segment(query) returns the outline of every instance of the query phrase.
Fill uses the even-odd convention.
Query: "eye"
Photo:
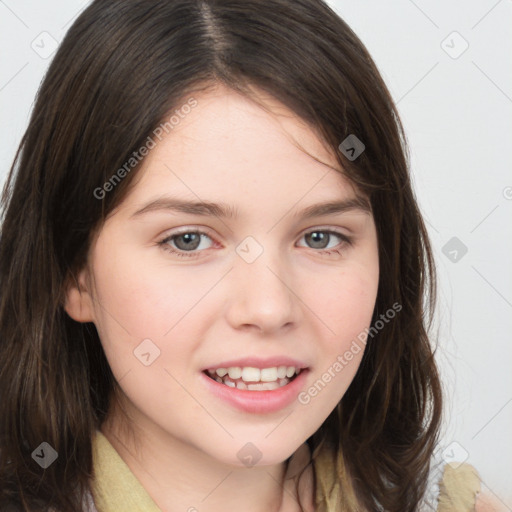
[[[352,239],[346,235],[337,231],[322,229],[315,229],[304,234],[303,237],[311,244],[313,244],[313,248],[322,249],[319,251],[322,255],[341,254],[341,250],[347,245],[352,245]],[[341,243],[335,244],[333,250],[326,249],[326,244],[331,241],[333,236],[341,240]]]
[[[189,229],[178,233],[174,233],[166,237],[157,243],[163,250],[179,257],[192,258],[199,256],[202,242],[204,239],[213,240],[208,234],[202,231]],[[324,229],[315,229],[304,234],[301,238],[305,238],[308,244],[312,244],[312,249],[321,249],[316,251],[322,255],[341,254],[341,250],[347,245],[352,245],[352,239],[349,237],[337,231]],[[335,249],[329,249],[328,244],[331,240],[333,236],[342,241],[334,245]],[[206,248],[202,247],[203,251]]]
[[[199,248],[203,239],[206,238],[212,240],[211,237],[204,232],[192,230],[188,230],[168,236],[159,242],[158,245],[168,252],[180,257],[193,257],[197,256],[197,252],[191,252]],[[169,244],[174,243],[174,247]]]

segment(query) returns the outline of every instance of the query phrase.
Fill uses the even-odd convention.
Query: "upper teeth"
[[[244,382],[270,382],[285,378],[285,377],[290,378],[294,375],[299,373],[301,369],[291,366],[281,366],[277,367],[265,368],[261,369],[253,367],[240,367],[218,368],[214,370],[207,370],[212,375],[216,374],[220,377],[223,377],[227,374],[233,380],[241,378]]]

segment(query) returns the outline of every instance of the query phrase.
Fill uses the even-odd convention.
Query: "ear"
[[[87,284],[87,270],[85,267],[77,276],[73,275],[69,275],[66,284],[66,289],[64,299],[64,309],[71,318],[79,322],[94,322],[94,317],[93,300]]]

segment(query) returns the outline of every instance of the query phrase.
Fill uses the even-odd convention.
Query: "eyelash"
[[[162,248],[162,249],[176,256],[186,258],[196,258],[201,251],[188,251],[176,250],[169,245],[169,242],[174,239],[185,234],[194,234],[203,235],[213,240],[208,234],[202,231],[188,229],[190,230],[183,231],[167,236],[156,244]],[[315,232],[326,233],[337,236],[342,240],[341,244],[352,246],[353,242],[352,238],[338,231],[326,229],[315,229],[307,232],[302,235],[303,237]],[[341,248],[336,249],[322,249],[318,250],[312,249],[324,256],[335,254],[341,255]]]

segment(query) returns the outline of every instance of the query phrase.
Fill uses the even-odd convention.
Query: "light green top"
[[[162,512],[106,437],[98,430],[93,441],[93,467],[95,477],[92,486],[92,495],[94,499],[94,504],[90,510],[94,512]],[[476,493],[480,490],[480,480],[474,468],[468,464],[446,464],[443,478],[439,485],[439,494],[437,512],[465,512],[474,511]],[[317,489],[318,494],[321,487],[327,496],[327,510],[334,511],[339,489],[335,476],[336,472],[331,458],[328,454],[320,452],[315,464],[315,471],[318,476],[319,485]]]

